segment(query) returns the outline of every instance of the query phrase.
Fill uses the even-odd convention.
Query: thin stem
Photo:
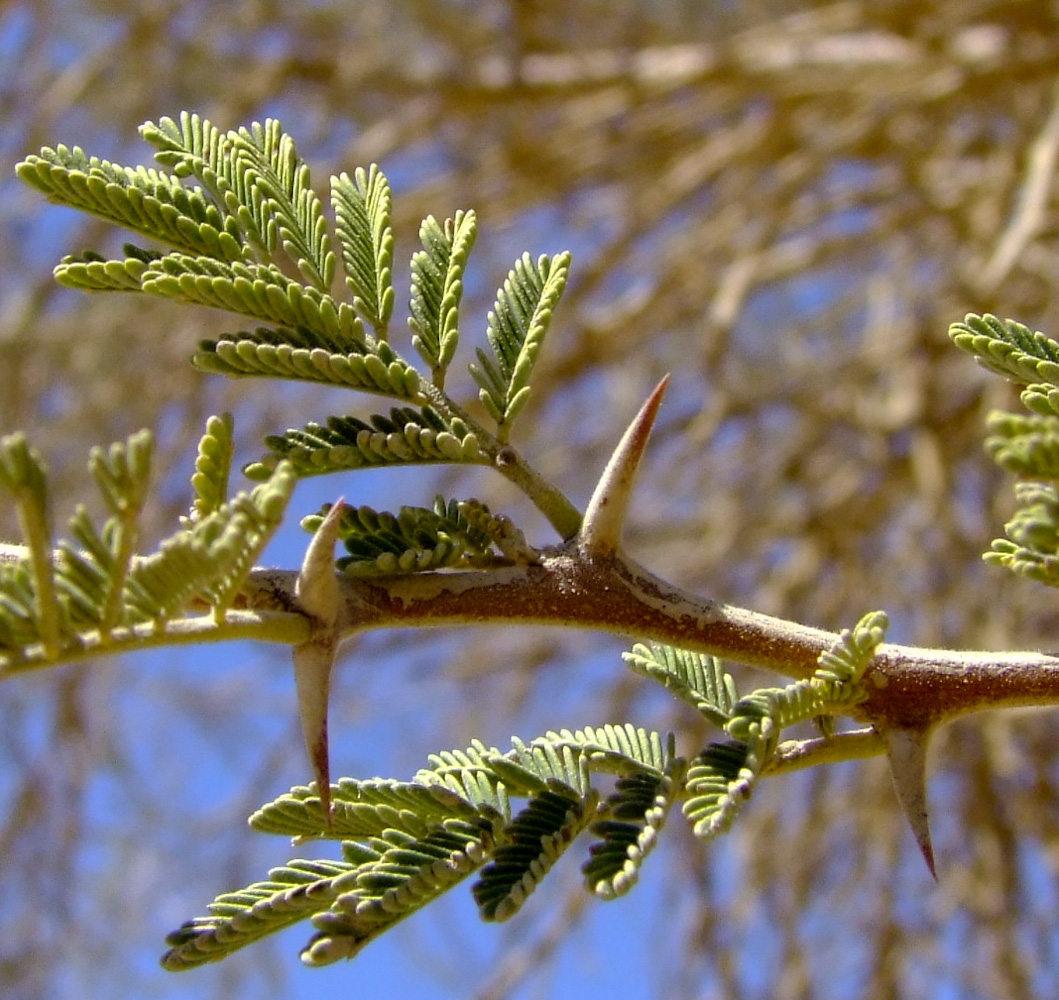
[[[555,486],[544,478],[509,445],[502,443],[487,429],[467,412],[446,393],[431,384],[421,384],[421,390],[432,406],[448,417],[461,419],[476,435],[482,452],[489,457],[492,467],[519,488],[549,521],[564,541],[568,541],[576,536],[582,524],[582,514],[570,500]]]
[[[788,740],[780,743],[764,774],[770,776],[804,769],[821,764],[879,756],[885,753],[885,743],[873,727],[867,727],[831,736],[800,740]]]
[[[224,624],[218,624],[211,614],[169,621],[162,629],[150,623],[112,630],[105,645],[100,642],[97,633],[85,634],[79,647],[61,649],[57,661],[48,660],[40,646],[29,649],[27,658],[4,664],[0,659],[0,681],[16,675],[37,671],[59,663],[63,664],[103,655],[170,646],[246,640],[270,642],[285,645],[294,645],[307,640],[311,630],[309,618],[301,614],[272,610],[251,610],[229,611]]]

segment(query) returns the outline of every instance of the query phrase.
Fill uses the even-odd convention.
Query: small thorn
[[[620,545],[626,515],[635,482],[637,471],[669,380],[668,374],[658,384],[628,427],[613,453],[602,474],[587,508],[578,537],[580,546],[584,551],[598,555],[609,555],[616,551]]]
[[[894,786],[900,806],[910,826],[932,876],[937,881],[936,867],[929,826],[926,789],[926,755],[931,731],[922,729],[888,729],[881,734],[885,743]]]
[[[327,825],[331,827],[329,756],[327,721],[331,674],[338,643],[336,626],[340,602],[340,595],[334,567],[334,553],[344,504],[342,499],[332,507],[310,542],[296,584],[296,597],[299,608],[314,622],[310,639],[293,648],[294,670],[302,732]]]

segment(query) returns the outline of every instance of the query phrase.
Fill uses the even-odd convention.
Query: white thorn
[[[310,542],[297,580],[295,593],[299,608],[312,619],[313,625],[310,640],[293,648],[294,670],[302,732],[326,822],[331,826],[329,755],[327,722],[331,674],[338,643],[336,625],[340,603],[340,594],[334,566],[334,551],[344,504],[340,499],[331,509]]]
[[[611,555],[620,547],[625,518],[639,466],[669,379],[668,374],[657,385],[627,429],[614,451],[602,474],[587,508],[578,537],[579,544],[584,551],[596,555]]]
[[[912,829],[913,833],[933,878],[937,881],[935,861],[930,832],[926,790],[926,755],[931,731],[924,729],[888,729],[881,734],[885,743],[895,791],[902,810]]]

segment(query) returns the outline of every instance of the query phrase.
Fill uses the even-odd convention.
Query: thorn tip
[[[614,451],[601,476],[587,508],[578,538],[581,548],[586,552],[597,555],[611,555],[620,545],[624,523],[638,469],[669,380],[668,373],[660,381],[629,425]]]

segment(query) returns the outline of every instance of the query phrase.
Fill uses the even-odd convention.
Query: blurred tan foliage
[[[1054,335],[1059,331],[1059,9],[1051,2],[647,2],[643,0],[418,0],[342,3],[8,0],[0,12],[0,340],[5,364],[0,431],[26,428],[57,476],[57,512],[71,510],[88,448],[145,426],[160,428],[162,467],[184,468],[207,413],[235,408],[240,441],[351,407],[345,396],[204,378],[185,362],[197,340],[225,329],[223,316],[142,299],[75,297],[52,284],[49,269],[62,252],[115,243],[116,234],[46,206],[12,179],[13,163],[27,152],[62,141],[126,163],[145,159],[134,129],[142,120],[194,109],[225,127],[276,115],[294,136],[321,186],[329,173],[378,160],[395,185],[396,262],[407,260],[421,216],[474,207],[481,228],[463,313],[465,340],[480,343],[493,290],[517,254],[574,250],[572,280],[538,370],[535,401],[518,437],[523,452],[581,503],[625,421],[663,372],[674,372],[628,540],[637,558],[680,584],[773,614],[838,629],[883,606],[900,642],[990,648],[1048,645],[1056,622],[1049,593],[979,563],[1010,508],[1010,490],[982,455],[983,415],[1015,397],[948,345],[946,326],[970,310],[1009,316]],[[1059,988],[1056,721],[1049,712],[963,722],[938,741],[933,785],[942,886],[930,886],[878,762],[809,773],[764,789],[726,849],[709,856],[673,826],[680,848],[643,875],[661,881],[671,924],[647,943],[669,957],[659,994],[739,997],[1054,996]],[[123,691],[136,665],[78,668],[0,691],[0,927],[0,993],[53,996],[61,961],[120,966],[123,928],[173,874],[116,870],[165,819],[165,787],[126,793],[123,819],[93,820],[89,792],[102,773],[131,788],[139,769],[119,733]],[[502,631],[452,649],[431,636],[376,641],[368,671],[392,651],[432,671],[421,691],[457,690],[463,707],[427,724],[445,747],[504,710],[500,739],[538,699],[560,698],[583,659],[606,649],[576,635]],[[237,732],[253,732],[254,658],[249,655],[210,681],[181,679],[179,662],[145,689],[206,731],[218,714]],[[239,810],[277,792],[269,771],[298,750],[293,727],[238,758],[246,791],[165,841],[192,871],[199,837],[240,823]],[[642,686],[622,675],[614,655],[614,675],[554,723],[583,725],[628,718],[678,730],[689,748],[709,736],[660,701],[638,709]],[[549,926],[513,944],[479,995],[502,996],[562,938]],[[480,476],[442,485],[527,517],[514,494]],[[368,687],[336,707],[336,727],[391,711]],[[187,503],[176,472],[163,476],[159,531]],[[771,960],[747,969],[750,933],[769,935]],[[103,839],[109,860],[85,877],[85,850]],[[233,882],[245,877],[241,841],[226,841]],[[86,918],[106,910],[114,923],[83,940]],[[556,919],[588,919],[595,909],[572,900]],[[393,504],[427,502],[434,490],[419,487]]]

